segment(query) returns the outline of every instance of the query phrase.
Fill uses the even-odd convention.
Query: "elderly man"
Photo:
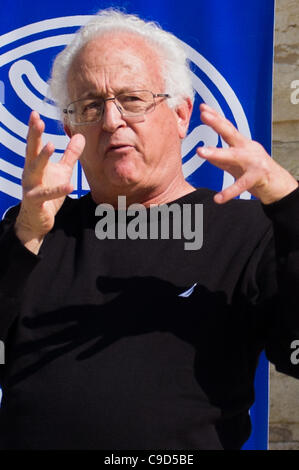
[[[26,161],[23,176],[23,198],[21,204],[9,211],[1,227],[1,300],[0,333],[6,345],[6,364],[1,369],[2,402],[0,425],[0,447],[6,449],[239,449],[250,434],[249,409],[254,400],[254,372],[262,348],[280,371],[299,377],[299,367],[290,360],[292,341],[299,338],[298,300],[299,254],[298,183],[290,174],[271,159],[260,145],[245,138],[226,120],[205,104],[201,104],[201,119],[223,137],[230,148],[198,148],[198,154],[236,177],[234,185],[216,194],[208,189],[192,187],[182,176],[181,143],[187,132],[193,99],[190,77],[184,52],[176,39],[156,26],[120,12],[108,10],[101,12],[77,34],[74,40],[56,59],[50,84],[53,96],[61,110],[65,129],[70,141],[60,163],[49,161],[55,147],[50,143],[42,147],[43,122],[35,111],[30,116]],[[97,206],[105,203],[117,209],[119,196],[125,197],[126,205],[141,204],[146,212],[153,206],[169,207],[171,203],[203,206],[203,244],[199,250],[185,250],[184,238],[132,239],[125,237],[99,239],[95,233]],[[66,197],[73,190],[70,180],[74,165],[79,157],[90,187],[90,193],[78,200]],[[246,201],[233,199],[247,189],[260,201]],[[121,211],[116,210],[118,225]]]

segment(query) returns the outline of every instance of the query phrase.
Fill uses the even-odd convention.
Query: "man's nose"
[[[102,129],[108,132],[113,132],[119,127],[125,126],[126,122],[123,118],[114,100],[109,100],[109,99],[105,101],[102,119]]]

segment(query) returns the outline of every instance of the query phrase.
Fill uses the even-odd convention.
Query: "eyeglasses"
[[[115,97],[108,98],[82,99],[71,103],[62,111],[68,115],[70,123],[73,125],[80,125],[98,122],[102,119],[104,112],[106,101],[114,101],[115,104],[121,115],[129,118],[130,117],[140,116],[154,111],[156,104],[155,98],[170,98],[170,95],[161,93],[155,94],[150,91],[144,90],[140,90],[117,94]]]

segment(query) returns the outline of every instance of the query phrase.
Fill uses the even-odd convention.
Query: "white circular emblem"
[[[0,97],[0,142],[8,151],[6,157],[6,152],[2,152],[0,159],[0,190],[10,196],[19,200],[22,198],[21,180],[28,129],[27,120],[32,109],[38,111],[46,123],[52,123],[53,132],[44,133],[43,139],[44,143],[51,141],[55,146],[56,150],[51,159],[60,159],[69,139],[58,126],[53,126],[53,122],[58,123],[59,117],[54,105],[44,100],[48,95],[48,85],[41,77],[37,55],[50,49],[67,45],[73,38],[75,28],[84,25],[92,16],[83,15],[55,18],[33,23],[0,36],[0,47],[6,49],[0,56],[0,69],[4,78],[1,82],[3,90]],[[247,119],[241,105],[234,92],[222,75],[202,55],[185,43],[183,43],[189,58],[207,80],[213,83],[230,109],[237,127],[242,134],[249,138],[251,137]],[[219,136],[210,128],[203,124],[190,129],[182,145],[183,171],[186,178],[190,177],[205,161],[198,156],[195,151],[199,143],[214,146],[218,144]],[[220,104],[203,80],[193,73],[193,87],[202,100],[224,115]],[[72,197],[77,197],[90,188],[80,167],[77,163],[71,179],[75,189]],[[234,181],[232,176],[224,171],[222,187],[226,187]],[[6,102],[6,89],[10,88],[10,93],[15,95],[13,100]],[[250,198],[250,194],[246,192],[241,195],[242,198]],[[224,141],[220,139],[222,147],[228,146]],[[22,111],[18,112],[19,105]]]

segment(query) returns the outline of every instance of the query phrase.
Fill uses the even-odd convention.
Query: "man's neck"
[[[128,206],[135,203],[141,204],[148,208],[151,205],[159,205],[171,202],[184,196],[192,192],[196,189],[183,178],[179,178],[170,182],[169,186],[153,188],[121,188],[117,191],[114,190],[106,194],[99,190],[91,188],[91,194],[92,198],[97,204],[104,203],[110,204],[114,207],[118,207],[118,196],[126,196],[126,205]]]

